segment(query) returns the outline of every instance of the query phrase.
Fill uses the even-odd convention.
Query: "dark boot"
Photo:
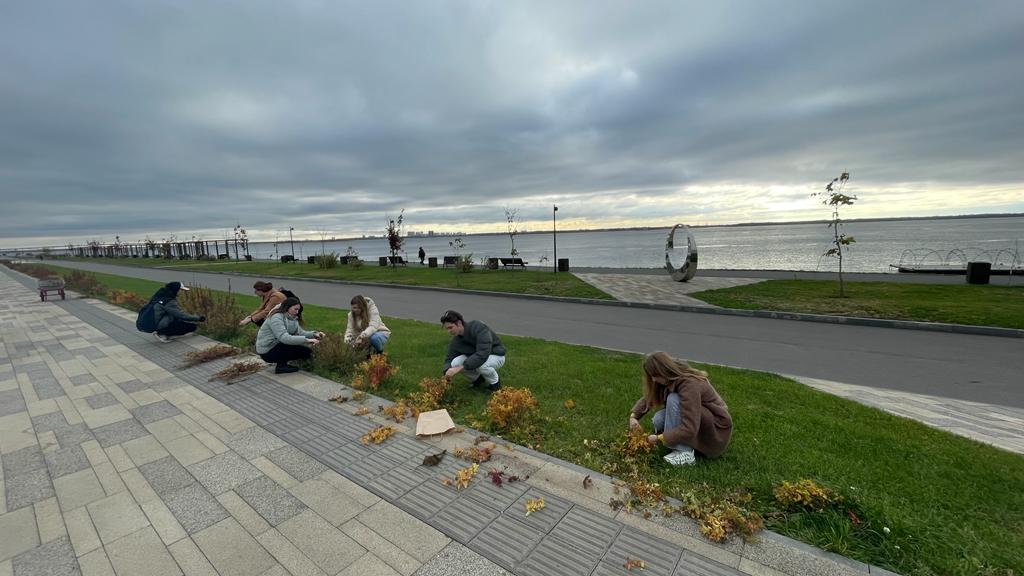
[[[483,376],[479,376],[474,380],[470,383],[470,388],[475,388],[485,384],[485,380]]]
[[[498,391],[501,387],[502,386],[500,382],[500,379],[493,384],[487,386],[487,390],[492,393]]]
[[[291,366],[286,363],[277,363],[275,370],[275,374],[293,373],[299,371],[299,368]]]

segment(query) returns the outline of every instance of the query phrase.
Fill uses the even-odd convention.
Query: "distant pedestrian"
[[[673,358],[664,352],[654,352],[646,356],[643,363],[644,377],[644,396],[635,403],[629,415],[629,428],[636,428],[640,426],[638,419],[655,407],[662,406],[652,417],[654,433],[646,438],[652,444],[660,442],[671,450],[663,459],[674,465],[689,465],[695,463],[695,452],[707,457],[717,457],[723,453],[730,441],[732,430],[732,419],[725,403],[711,384],[705,372],[690,367],[685,361]]]
[[[421,246],[420,246],[418,251],[418,255],[420,262],[421,265],[424,265],[424,261],[426,257],[426,253],[423,247]]]
[[[273,309],[280,305],[287,297],[283,292],[274,289],[272,283],[263,281],[255,281],[254,288],[255,295],[261,298],[261,304],[258,309],[240,321],[238,325],[245,325],[249,323],[253,323],[258,327],[262,325],[267,317]]]
[[[350,301],[351,308],[348,314],[344,340],[354,348],[362,348],[368,345],[373,353],[382,353],[385,345],[389,338],[391,333],[387,326],[382,322],[378,308],[372,299],[357,294]]]
[[[188,287],[183,285],[179,282],[175,281],[167,284],[161,288],[152,296],[150,301],[153,305],[153,311],[155,326],[154,334],[160,341],[167,342],[174,337],[193,333],[199,328],[194,322],[202,322],[206,320],[205,316],[185,313],[179,306],[176,299],[181,290],[189,291]]]
[[[466,322],[461,314],[451,309],[444,313],[440,320],[443,327],[452,337],[448,347],[444,365],[444,377],[450,379],[461,372],[471,380],[471,388],[486,384],[487,389],[492,392],[497,391],[501,386],[497,370],[504,366],[506,351],[499,338],[486,324],[476,320]]]
[[[298,317],[302,306],[297,298],[288,297],[284,300],[280,306],[271,312],[257,334],[256,351],[264,361],[276,364],[275,373],[279,374],[295,372],[299,369],[288,364],[291,360],[306,359],[311,356],[312,347],[318,344],[324,333],[304,330],[299,324]]]

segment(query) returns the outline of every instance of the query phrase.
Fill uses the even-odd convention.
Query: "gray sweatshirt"
[[[306,338],[316,338],[317,332],[303,330],[296,319],[286,313],[286,312],[271,314],[258,331],[256,342],[256,350],[258,354],[264,354],[268,352],[275,346],[280,343],[291,345],[299,345],[308,346]]]

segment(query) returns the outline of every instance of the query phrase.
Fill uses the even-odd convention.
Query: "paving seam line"
[[[764,531],[766,538],[775,543],[780,544],[792,550],[799,551],[826,562],[853,569],[860,573],[879,572],[886,573],[883,569],[872,566],[819,549],[781,535],[768,531]],[[549,455],[545,454],[520,446],[514,446],[514,451],[518,451],[543,461],[572,470],[589,473],[594,478],[611,481],[610,477]],[[118,323],[126,322],[126,320],[90,302],[77,299],[71,302],[52,302],[78,317],[68,307],[76,307],[79,303],[88,306],[93,310],[97,320],[109,324],[116,329]],[[291,440],[281,437],[279,433],[267,429],[265,425],[254,421],[257,425],[278,437],[283,441],[303,451],[318,461],[355,482],[359,485],[379,495],[379,491],[372,490],[368,484],[377,478],[366,480],[352,477],[337,469],[302,447],[296,446]],[[217,386],[208,384],[204,377],[201,382],[193,382],[194,378],[185,378],[175,372],[171,372],[180,379],[198,389],[237,410],[233,402],[229,400],[222,400],[211,394],[209,390]],[[268,382],[283,388],[284,394],[296,394],[319,403],[323,402],[315,397],[301,390],[291,388],[284,384],[264,376]],[[127,346],[137,354],[147,357],[134,347],[146,341],[139,337],[135,346],[130,346],[105,330],[84,319],[79,317],[81,321],[91,326],[120,344]],[[175,357],[164,362],[155,362],[166,370],[175,369],[180,358]],[[31,282],[35,279],[17,272],[16,276],[22,277],[20,283],[30,290],[34,290]],[[336,382],[325,380],[315,375],[309,374],[310,377],[337,385],[342,385]],[[737,555],[742,559],[752,560],[744,553]],[[484,526],[474,534],[474,538],[488,527]],[[696,552],[679,545],[691,555]],[[304,427],[309,424],[300,424],[291,431]],[[381,398],[380,402],[389,404],[392,402]],[[152,347],[146,347],[146,352],[153,352]],[[123,329],[128,333],[133,333],[134,330]],[[624,524],[622,529],[629,528],[629,524]],[[432,523],[427,520],[428,524],[441,529]],[[160,355],[164,357],[169,350]],[[113,318],[101,318],[108,315]],[[583,510],[587,510],[587,506],[583,506]],[[618,519],[614,521],[623,524]],[[571,506],[576,505],[569,501]],[[534,486],[538,490],[542,489]],[[673,529],[663,526],[663,528]],[[221,386],[222,390],[226,387]]]

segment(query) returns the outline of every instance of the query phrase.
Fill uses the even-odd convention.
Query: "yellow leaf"
[[[545,507],[545,503],[543,497],[540,497],[535,499],[527,499],[525,503],[525,515],[528,516],[532,513],[536,512],[543,509]]]

